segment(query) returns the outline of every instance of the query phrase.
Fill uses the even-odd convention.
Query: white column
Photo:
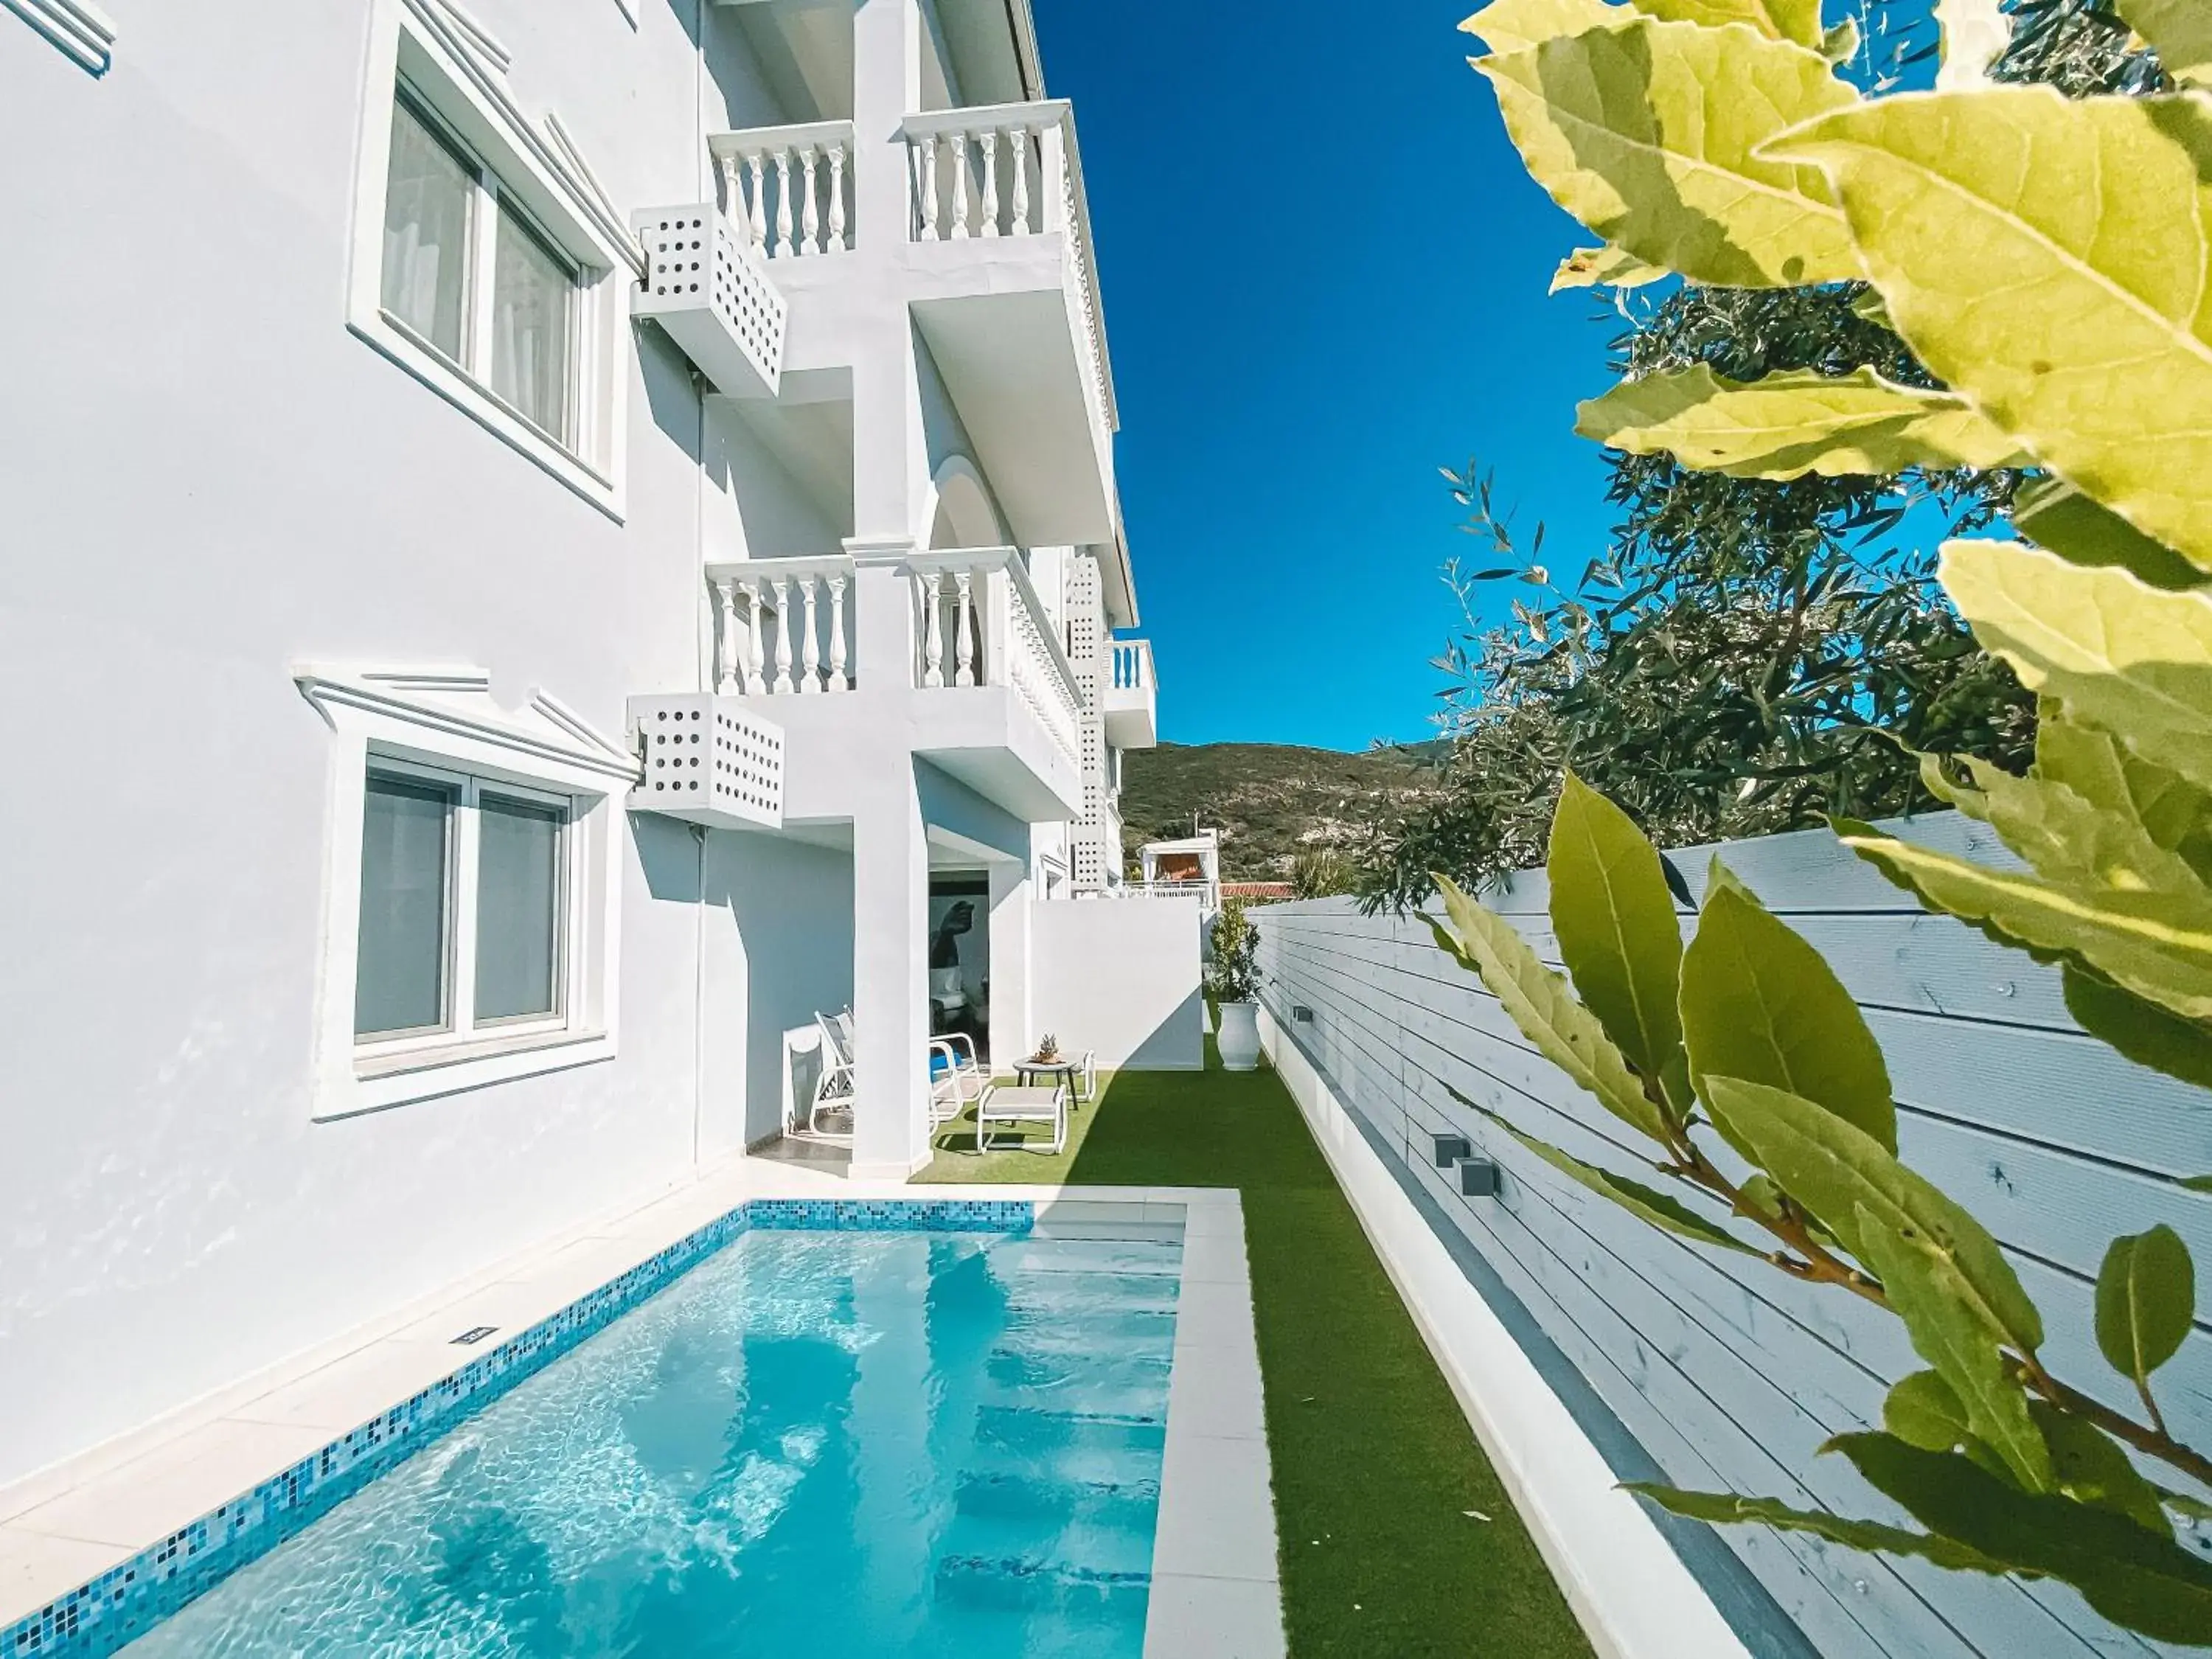
[[[846,599],[848,579],[841,575],[834,575],[828,580],[830,592],[830,692],[844,692],[852,689],[847,669],[848,647],[847,643]]]
[[[935,689],[944,686],[941,611],[941,573],[933,568],[923,575],[919,585],[924,613],[921,683],[924,688]]]
[[[795,257],[799,252],[794,228],[792,198],[791,157],[787,149],[779,149],[774,158],[777,183],[777,201],[775,215],[776,242],[774,252],[782,256]]]
[[[720,623],[714,691],[740,692],[745,689],[744,651],[737,610],[737,583],[734,579],[714,585]]]
[[[983,222],[981,234],[987,238],[997,238],[1000,234],[999,221],[1000,198],[998,161],[1000,135],[996,131],[987,130],[978,136],[984,148],[984,171],[982,185]]]
[[[750,695],[763,695],[768,690],[764,675],[765,646],[763,617],[765,601],[763,583],[749,579],[744,585],[747,597],[749,644],[746,651],[744,690]]]
[[[846,246],[847,223],[844,178],[847,151],[844,145],[840,142],[830,147],[830,197],[829,247],[831,252],[842,251]]]
[[[823,251],[823,246],[820,240],[821,211],[817,191],[817,183],[820,146],[810,143],[802,153],[804,192],[804,234],[801,252],[810,254]]]
[[[763,153],[755,149],[744,157],[750,185],[746,202],[746,220],[749,228],[751,246],[766,251],[767,229],[764,215],[765,185]]]
[[[939,139],[933,133],[920,139],[917,153],[920,173],[920,239],[927,242],[939,240],[939,202],[938,181],[938,152]]]
[[[1030,184],[1031,129],[1018,126],[1012,134],[1013,175],[1011,228],[1012,235],[1020,236],[1030,234]]]
[[[854,987],[857,1073],[852,1173],[856,1178],[903,1179],[928,1158],[927,982],[928,854],[915,764],[903,737],[855,707],[855,741],[869,751],[854,758],[861,784],[854,811]],[[915,646],[912,586],[894,549],[857,549],[854,591],[859,652],[872,662],[912,661]],[[860,695],[890,701],[911,696],[910,680],[878,672],[864,679]]]
[[[1031,1030],[1032,977],[1030,913],[1032,889],[1026,865],[1010,860],[989,866],[989,922],[990,982],[988,1032],[990,1063],[1002,1072],[1012,1060],[1031,1052],[1037,1033]]]
[[[955,240],[969,239],[971,234],[969,222],[969,193],[968,176],[968,137],[964,132],[957,131],[951,135],[953,175],[953,204],[951,237]]]
[[[795,690],[791,672],[793,660],[793,627],[789,600],[789,578],[779,575],[773,580],[777,618],[776,672],[772,689],[776,694],[790,694]]]
[[[818,693],[822,691],[822,651],[818,623],[818,578],[810,574],[801,580],[804,609],[803,665],[804,673],[800,689],[803,693]]]
[[[956,573],[956,686],[972,687],[977,683],[975,669],[975,644],[972,604],[973,573],[966,568]]]

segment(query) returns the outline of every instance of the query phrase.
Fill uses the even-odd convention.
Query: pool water
[[[527,1656],[913,1656],[915,1659],[1141,1659],[1182,1249],[1172,1238],[1046,1239],[982,1233],[753,1231],[159,1626],[127,1650],[131,1655]]]

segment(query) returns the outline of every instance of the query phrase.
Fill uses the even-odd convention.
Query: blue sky
[[[1437,471],[1475,459],[1492,470],[1523,535],[1547,520],[1547,561],[1571,570],[1602,549],[1610,520],[1598,450],[1571,434],[1574,402],[1605,388],[1604,343],[1616,329],[1587,294],[1546,297],[1551,270],[1586,234],[1551,204],[1521,168],[1456,26],[1478,0],[1376,0],[1359,7],[1288,0],[1264,9],[1221,3],[1035,0],[1049,90],[1076,101],[1122,419],[1119,471],[1146,632],[1159,653],[1163,736],[1179,742],[1255,739],[1359,749],[1378,738],[1423,738],[1441,678],[1430,666],[1455,616],[1438,574],[1447,558],[1475,551]]]

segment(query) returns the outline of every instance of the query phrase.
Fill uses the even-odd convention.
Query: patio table
[[[976,1149],[978,1155],[989,1150],[989,1133],[994,1125],[1013,1128],[1029,1123],[1047,1123],[1053,1127],[1054,1137],[1048,1151],[1054,1155],[1065,1150],[1069,1090],[1065,1084],[1052,1087],[989,1085],[976,1106]]]
[[[1014,1061],[1012,1068],[1018,1082],[1025,1085],[1049,1086],[1053,1079],[1057,1079],[1067,1087],[1072,1097],[1078,1097],[1078,1081],[1083,1065],[1079,1059],[1061,1056],[1048,1061],[1034,1058]]]

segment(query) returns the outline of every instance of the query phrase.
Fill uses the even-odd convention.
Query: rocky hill
[[[1228,744],[1188,745],[1163,743],[1155,750],[1130,752],[1125,758],[1121,802],[1126,848],[1131,853],[1146,841],[1189,835],[1194,811],[1200,825],[1221,830],[1225,879],[1285,879],[1299,850],[1343,845],[1395,799],[1425,793],[1431,787],[1420,750],[1382,750],[1353,753],[1281,744]]]

